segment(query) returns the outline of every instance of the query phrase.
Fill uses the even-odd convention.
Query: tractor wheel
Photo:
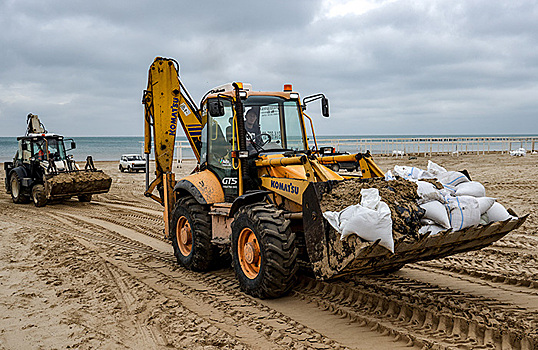
[[[197,271],[208,271],[212,265],[214,251],[211,242],[212,237],[211,228],[211,218],[209,214],[209,210],[200,204],[191,196],[187,196],[179,199],[174,207],[170,224],[173,249],[179,265],[183,266],[190,270]]]
[[[290,221],[284,218],[281,211],[271,204],[261,203],[257,203],[241,207],[235,215],[232,225],[232,264],[241,288],[244,292],[258,298],[275,298],[285,295],[293,287],[298,268],[297,259],[298,252],[295,233],[291,232]]]
[[[29,202],[29,197],[23,194],[22,193],[22,184],[20,179],[17,173],[13,172],[10,179],[11,190],[11,194],[13,202],[18,204],[27,203]]]
[[[90,202],[92,199],[92,194],[82,194],[77,196],[79,201],[82,202]]]
[[[339,164],[335,163],[336,164],[331,165],[331,170],[335,171],[333,172],[337,172],[341,169],[340,168]]]
[[[47,203],[47,199],[44,186],[41,184],[37,184],[32,187],[32,198],[33,202],[36,207],[42,207],[46,205]]]

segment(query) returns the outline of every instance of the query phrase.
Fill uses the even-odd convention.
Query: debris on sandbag
[[[391,212],[393,237],[396,240],[404,236],[409,236],[418,237],[421,225],[420,221],[425,211],[418,204],[417,185],[413,182],[401,179],[387,181],[383,178],[373,178],[371,179],[350,179],[338,182],[333,185],[330,191],[324,194],[320,202],[322,212],[331,211],[338,212],[350,206],[355,205],[361,201],[361,197],[360,193],[362,189],[374,188],[378,189],[381,200],[389,206]]]

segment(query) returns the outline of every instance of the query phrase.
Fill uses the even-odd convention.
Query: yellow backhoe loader
[[[191,270],[202,271],[212,268],[220,247],[231,251],[232,264],[241,288],[245,292],[259,298],[279,297],[288,292],[293,285],[299,266],[310,269],[318,279],[328,279],[345,275],[397,270],[409,262],[438,258],[487,246],[522,224],[524,217],[453,232],[449,230],[433,236],[404,234],[395,238],[394,253],[379,245],[379,241],[366,242],[354,236],[348,240],[340,241],[340,236],[322,216],[329,206],[334,207],[334,198],[351,188],[376,186],[388,191],[395,190],[397,183],[374,178],[385,176],[368,154],[343,155],[324,160],[321,153],[309,148],[305,121],[310,122],[315,140],[311,118],[305,112],[307,103],[321,99],[322,116],[329,117],[328,100],[321,94],[307,97],[302,101],[290,85],[285,85],[282,92],[253,92],[251,85],[237,82],[220,86],[209,91],[197,106],[179,79],[179,64],[173,59],[157,57],[150,66],[147,87],[143,95],[145,110],[145,151],[149,171],[149,155],[153,147],[155,153],[156,177],[150,184],[147,170],[145,195],[164,205],[165,236],[171,240],[178,263]],[[176,180],[172,168],[175,138],[180,123],[199,164],[191,175]],[[322,164],[334,161],[358,161],[361,175],[343,177]],[[406,211],[408,219],[416,214],[400,205],[397,210]]]

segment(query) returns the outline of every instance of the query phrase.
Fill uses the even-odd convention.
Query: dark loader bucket
[[[111,177],[101,171],[82,170],[78,171],[60,173],[47,177],[46,190],[48,197],[52,199],[87,194],[94,194],[105,193],[109,191],[112,181]]]

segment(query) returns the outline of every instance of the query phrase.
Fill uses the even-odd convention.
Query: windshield
[[[247,146],[250,153],[273,150],[306,150],[303,140],[298,101],[286,100],[280,97],[268,96],[251,96],[245,102],[245,126],[247,133]]]
[[[61,161],[66,159],[65,149],[64,146],[63,141],[55,138],[48,138],[47,141],[48,150],[48,154],[46,154],[46,147],[45,139],[40,139],[32,142],[32,156],[33,156],[40,160],[44,160],[48,159],[56,161]]]
[[[49,156],[55,161],[65,160],[66,158],[63,140],[53,139],[48,139],[48,146]]]
[[[127,159],[129,161],[134,161],[143,160],[143,158],[141,156],[137,155],[135,156],[128,156]]]

